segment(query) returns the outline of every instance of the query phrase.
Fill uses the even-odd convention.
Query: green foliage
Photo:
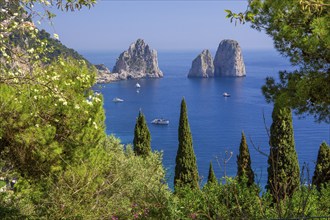
[[[280,73],[280,83],[274,83],[274,78],[267,78],[263,91],[266,97],[273,97],[267,101],[275,100],[280,95],[285,96],[288,105],[296,110],[295,112],[301,115],[308,113],[314,115],[317,121],[321,121],[330,122],[330,90],[328,85],[330,84],[330,73],[329,69],[330,55],[329,49],[330,45],[330,16],[329,12],[330,5],[325,3],[325,1],[320,1],[316,5],[306,5],[307,1],[299,1],[301,0],[276,2],[268,0],[263,2],[261,6],[251,7],[258,12],[253,23],[254,27],[265,29],[267,34],[273,38],[276,49],[285,56],[289,57],[293,65],[298,65],[301,70],[290,73],[285,71]]]
[[[179,143],[176,159],[174,183],[175,188],[179,187],[188,186],[192,188],[197,188],[199,187],[198,183],[199,179],[197,167],[196,158],[193,148],[192,137],[188,120],[186,103],[184,99],[182,99],[181,105],[179,125],[178,134]]]
[[[302,115],[305,113],[313,114],[317,122],[325,121],[323,122],[329,123],[330,121],[329,114],[330,116],[330,107],[329,109],[330,101],[330,90],[328,85],[330,84],[330,72],[324,73],[324,74],[316,72],[309,72],[307,76],[307,74],[300,70],[301,71],[286,72],[288,71],[280,71],[279,74],[280,81],[276,82],[273,77],[266,77],[266,84],[262,88],[262,90],[267,102],[271,102],[277,99],[287,100],[286,101],[287,106],[291,106],[297,114]]]
[[[267,77],[266,83],[263,87],[263,92],[268,102],[275,101],[280,96],[285,97],[287,106],[293,108],[297,114],[304,116],[306,113],[314,116],[316,121],[330,123],[330,86],[330,49],[330,4],[325,0],[309,1],[311,0],[285,0],[281,1],[265,0],[250,0],[248,8],[244,13],[234,13],[227,9],[227,17],[243,22],[247,21],[251,23],[252,28],[265,31],[273,39],[275,47],[283,56],[290,58],[291,63],[298,68],[294,72],[281,71],[279,83],[272,77]]]
[[[90,8],[95,5],[97,1],[95,0],[56,0],[54,1],[55,0],[51,1],[51,4],[56,4],[57,7],[63,10],[69,11],[67,10],[74,11],[75,9],[79,10],[83,7],[87,7]],[[33,0],[35,1],[37,0]]]
[[[149,155],[151,152],[151,137],[145,118],[142,112],[140,111],[137,119],[136,122],[134,133],[134,139],[133,141],[134,151],[136,155],[145,157]]]
[[[291,198],[287,198],[274,205],[272,204],[266,208],[272,212],[272,216],[278,218],[299,218],[320,216],[329,216],[330,212],[329,188],[322,187],[320,192],[315,188],[310,185],[308,186],[302,186],[297,189],[293,194]]]
[[[300,174],[298,161],[294,143],[291,109],[283,107],[279,104],[275,103],[272,115],[273,122],[270,129],[270,153],[268,159],[268,179],[266,188],[268,189],[274,198],[275,201],[278,202],[286,198],[292,196],[295,190],[297,190],[300,184]]]
[[[328,183],[321,186],[319,192],[319,196],[317,206],[317,211],[318,215],[327,216],[329,216],[330,214],[330,184]]]
[[[0,84],[0,99],[2,104],[0,107],[0,147],[1,159],[5,161],[7,167],[13,166],[18,170],[21,175],[33,178],[38,178],[44,175],[47,176],[51,172],[60,170],[67,166],[68,161],[73,162],[84,156],[86,150],[92,146],[96,146],[105,138],[104,129],[104,113],[102,103],[102,97],[98,94],[94,93],[90,89],[94,82],[95,72],[91,72],[89,68],[82,61],[66,60],[59,59],[57,64],[45,67],[42,70],[37,68],[33,71],[35,82],[28,84],[17,81],[17,85],[4,84]]]
[[[217,179],[214,172],[212,165],[212,162],[210,162],[208,177],[207,183],[210,184],[218,183]]]
[[[90,8],[96,4],[96,0],[18,0],[14,1],[11,2],[14,2],[10,4],[20,4],[28,8],[32,8],[36,4],[40,4],[46,8],[47,7],[55,5],[58,8],[62,10],[70,11],[79,10],[83,8],[83,7],[87,7]],[[55,17],[55,14],[51,13],[48,9],[46,12],[48,20],[49,19]]]
[[[191,187],[176,188],[176,192],[173,205],[177,207],[172,219],[259,219],[266,218],[265,211],[268,203],[262,201],[258,194],[259,190],[255,187],[246,187],[246,185],[239,184],[235,179],[228,178],[225,184],[206,184],[202,190],[195,189],[189,188]]]
[[[314,172],[313,180],[312,181],[315,186],[316,186],[319,190],[321,186],[323,184],[329,184],[330,182],[330,149],[328,145],[324,142],[320,145],[320,146]]]
[[[57,181],[53,181],[51,177],[45,177],[42,182],[32,184],[22,178],[15,186],[15,193],[7,193],[6,198],[2,198],[0,207],[10,207],[14,210],[19,210],[21,215],[37,219],[43,218],[48,219],[129,219],[144,218],[164,219],[168,215],[167,210],[170,193],[164,181],[165,173],[161,163],[162,155],[158,153],[152,153],[146,158],[135,156],[133,150],[129,147],[125,150],[118,140],[113,137],[109,137],[105,142],[97,147],[93,147],[89,149],[88,156],[77,163],[58,173],[57,177]],[[0,218],[4,217],[0,213]]]
[[[237,157],[237,176],[240,183],[244,178],[247,178],[248,181],[247,182],[248,186],[252,186],[250,185],[254,184],[254,173],[251,166],[251,160],[249,151],[248,146],[246,142],[246,138],[244,132],[242,132],[242,136],[240,144],[239,153],[239,154]]]
[[[314,187],[303,186],[298,188],[291,197],[274,204],[272,196],[269,192],[260,194],[260,190],[255,184],[251,186],[247,186],[247,182],[238,182],[236,179],[226,178],[226,184],[206,184],[202,190],[194,189],[189,187],[177,188],[176,193],[171,198],[171,217],[168,219],[273,219],[278,218],[285,219],[321,216],[329,216],[330,213],[329,188],[322,187],[320,192]]]
[[[318,196],[317,190],[304,186],[303,185],[300,189],[293,193],[292,198],[288,201],[283,201],[282,204],[284,206],[285,212],[285,216],[288,217],[295,217],[300,216],[298,217],[315,216],[320,216],[321,213],[318,213],[317,210]]]

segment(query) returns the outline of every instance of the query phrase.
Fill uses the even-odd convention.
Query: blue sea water
[[[167,171],[168,184],[172,187],[174,174],[175,160],[178,144],[178,125],[181,101],[184,96],[187,104],[189,121],[193,138],[193,145],[197,160],[199,173],[204,183],[207,179],[209,163],[212,162],[217,177],[236,175],[236,157],[238,153],[241,136],[243,130],[248,141],[252,162],[252,166],[257,176],[256,181],[264,187],[267,177],[267,157],[255,149],[257,148],[264,153],[269,154],[267,130],[272,122],[271,118],[272,104],[267,104],[261,92],[261,88],[267,76],[277,77],[278,70],[293,69],[289,62],[274,51],[243,51],[247,72],[247,76],[242,78],[189,79],[186,77],[191,65],[192,60],[197,56],[200,51],[158,51],[158,57],[159,65],[164,74],[164,79],[146,79],[122,81],[102,85],[98,88],[104,96],[104,106],[106,114],[106,130],[108,134],[113,134],[121,139],[124,144],[132,143],[136,118],[140,109],[145,114],[152,137],[152,150],[163,151],[163,163]],[[301,167],[306,163],[313,174],[316,159],[319,146],[324,140],[329,144],[330,128],[326,123],[316,124],[311,116],[301,119],[293,115],[294,136],[298,158]],[[81,53],[94,64],[104,63],[111,70],[120,52],[89,52]],[[159,126],[151,124],[152,119],[161,117],[169,119],[171,123],[167,126]],[[115,96],[125,100],[121,103],[115,103],[111,101]],[[142,86],[138,94],[135,87],[136,81]],[[222,96],[223,92],[231,93],[231,97],[226,98]],[[234,153],[229,160],[230,152]]]

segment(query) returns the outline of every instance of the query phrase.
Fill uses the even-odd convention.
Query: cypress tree
[[[291,197],[294,191],[299,187],[300,181],[300,174],[298,161],[294,141],[291,108],[284,107],[275,102],[273,111],[272,116],[273,121],[270,130],[270,153],[268,159],[268,179],[266,187],[270,192],[273,196],[274,200],[278,202],[286,198],[287,197]]]
[[[142,112],[140,111],[137,119],[136,122],[134,133],[134,139],[133,141],[134,151],[137,156],[146,156],[150,154],[151,152],[151,136],[144,116]]]
[[[313,177],[312,182],[319,190],[321,186],[323,184],[325,184],[330,183],[330,150],[329,145],[327,145],[324,141],[320,146],[319,148],[317,160]]]
[[[247,180],[247,185],[249,186],[253,185],[254,181],[254,173],[251,167],[251,160],[249,151],[248,146],[246,142],[246,138],[244,132],[242,132],[241,142],[240,143],[239,154],[237,157],[237,169],[238,167],[237,173],[238,181],[241,182],[245,179]]]
[[[199,176],[198,178],[198,173],[196,161],[196,157],[193,148],[192,137],[188,120],[186,104],[184,98],[181,103],[181,107],[179,125],[178,134],[179,144],[177,153],[176,158],[176,164],[175,171],[174,184],[175,188],[177,187],[188,186],[192,188],[199,188],[198,182]]]
[[[217,183],[217,179],[214,172],[212,164],[212,162],[210,162],[209,171],[208,177],[207,184],[212,184]]]

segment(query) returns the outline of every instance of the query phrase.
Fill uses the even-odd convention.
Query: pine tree
[[[327,145],[324,141],[320,146],[318,153],[317,161],[316,164],[314,174],[312,181],[313,185],[315,185],[319,190],[321,186],[323,184],[325,184],[330,183],[330,150],[329,145]]]
[[[145,120],[145,118],[142,112],[140,110],[139,114],[138,119],[137,117],[134,133],[134,139],[133,141],[134,151],[137,156],[146,156],[150,154],[151,152],[151,136]]]
[[[268,179],[266,188],[268,189],[273,196],[274,200],[278,202],[286,198],[287,197],[291,197],[294,191],[299,187],[300,181],[299,165],[295,148],[293,132],[291,109],[289,108],[280,106],[279,103],[275,103],[272,115],[273,122],[270,129],[270,153],[268,159]]]
[[[179,124],[178,134],[179,144],[177,153],[176,158],[176,162],[174,182],[174,187],[179,187],[188,186],[192,188],[199,188],[198,182],[199,176],[198,178],[198,173],[196,161],[196,157],[194,151],[192,141],[192,137],[188,120],[186,104],[184,98],[181,103],[180,119]]]
[[[241,182],[245,179],[247,180],[247,185],[249,186],[253,185],[254,181],[254,173],[251,167],[251,160],[249,151],[248,146],[246,142],[246,138],[244,132],[242,132],[241,142],[240,143],[239,154],[237,157],[237,166],[238,168],[237,173],[238,181]]]
[[[212,162],[210,162],[209,171],[208,177],[207,184],[212,184],[217,183],[217,179],[214,172],[212,164]]]

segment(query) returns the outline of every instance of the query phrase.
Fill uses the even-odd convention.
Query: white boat
[[[231,95],[229,93],[225,92],[223,94],[224,97],[230,97]]]
[[[136,83],[135,87],[137,88],[141,88],[141,85],[138,83]]]
[[[117,103],[118,102],[123,102],[124,100],[117,97],[112,100],[112,101]]]
[[[169,124],[169,120],[163,119],[154,119],[152,122],[152,124],[164,125],[168,125]]]

